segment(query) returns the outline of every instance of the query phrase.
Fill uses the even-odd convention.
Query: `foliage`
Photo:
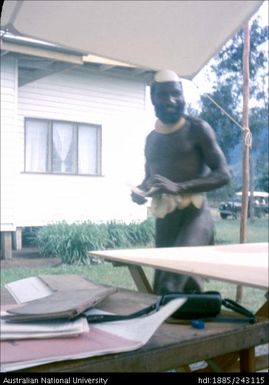
[[[241,134],[240,129],[214,104],[205,95],[201,96],[202,106],[202,110],[200,114],[200,118],[206,121],[213,127],[217,137],[218,142],[224,153],[229,164],[230,163],[231,157],[231,150],[238,144]],[[235,119],[235,121],[240,121],[240,114],[236,110],[237,105],[237,101],[236,97],[232,94],[232,90],[230,86],[226,84],[221,84],[210,96],[217,104],[224,108],[227,113]]]
[[[230,86],[232,90],[232,94],[239,96],[242,95],[243,83],[243,60],[244,38],[243,30],[240,30],[224,47],[216,56],[211,68],[215,74],[217,80],[216,84],[225,83]],[[249,60],[250,68],[249,66],[250,80],[250,97],[254,97],[257,99],[265,98],[265,91],[261,86],[263,85],[257,83],[259,74],[261,77],[261,81],[263,84],[263,77],[266,76],[265,71],[258,73],[258,71],[265,70],[268,60],[265,51],[260,49],[262,45],[268,41],[268,26],[262,27],[259,24],[259,20],[255,19],[250,27],[250,56]]]
[[[91,222],[87,222],[68,224],[65,222],[51,224],[40,229],[37,234],[36,243],[42,256],[49,257],[58,257],[66,264],[94,262],[99,261],[88,256],[88,252],[92,250],[99,250],[115,248],[127,248],[132,247],[145,246],[153,242],[154,232],[153,220],[149,219],[141,223],[132,223],[128,224],[122,223],[112,222],[97,224]]]
[[[219,205],[220,202],[223,201],[227,200],[234,196],[235,192],[239,190],[232,180],[230,184],[226,185],[219,189],[208,192],[207,195],[209,201],[216,205]]]
[[[267,163],[264,168],[263,167],[260,177],[257,179],[256,188],[269,193],[269,172],[268,161]]]
[[[209,122],[215,130],[220,145],[224,152],[229,163],[231,164],[235,146],[239,144],[242,136],[240,128],[217,107],[207,96],[208,96],[224,109],[239,125],[242,121],[243,68],[243,58],[244,36],[242,29],[224,47],[215,57],[210,67],[211,73],[210,77],[215,79],[213,90],[210,94],[202,96],[202,109],[200,117]],[[267,71],[268,61],[266,51],[263,46],[268,40],[268,26],[262,27],[259,24],[259,20],[255,19],[250,27],[250,100],[254,103],[250,104],[249,119],[251,132],[253,137],[253,146],[251,159],[253,162],[253,175],[260,175],[264,166],[262,166],[268,164],[267,158],[268,150],[268,133],[266,137],[268,125],[268,96],[265,85],[265,78],[268,77]],[[236,172],[241,171],[236,164],[234,168]]]
[[[269,142],[268,133],[268,100],[265,104],[264,108],[258,108],[256,107],[251,109],[250,118],[249,116],[251,130],[253,134],[253,138],[251,152],[250,154],[252,163],[252,171],[251,180],[253,187],[257,190],[268,191],[269,186],[268,173],[268,146]]]

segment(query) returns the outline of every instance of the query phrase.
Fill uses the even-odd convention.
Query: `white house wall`
[[[49,76],[19,88],[18,93],[18,120],[17,131],[18,143],[16,159],[19,163],[19,171],[17,175],[17,192],[15,203],[16,219],[16,226],[37,226],[52,222],[64,220],[70,222],[86,220],[99,221],[118,220],[125,221],[146,219],[146,208],[134,204],[130,198],[130,184],[136,184],[140,182],[143,176],[144,168],[144,142],[146,134],[149,129],[145,113],[145,89],[143,80],[125,79],[104,73],[96,74],[88,69],[75,68],[67,71]],[[35,118],[54,119],[96,124],[102,125],[102,177],[97,177],[24,173],[24,118]]]
[[[14,226],[15,213],[14,209],[15,195],[17,192],[16,185],[16,181],[18,174],[18,161],[17,142],[18,144],[17,135],[17,60],[13,57],[4,57],[1,58],[1,231],[9,231],[13,230]]]

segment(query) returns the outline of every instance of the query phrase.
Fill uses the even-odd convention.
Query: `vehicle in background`
[[[220,217],[223,219],[227,219],[229,216],[236,219],[240,217],[241,212],[242,200],[242,192],[237,192],[231,200],[220,203],[219,208]],[[262,217],[269,213],[269,193],[265,192],[255,191],[253,193],[252,205],[253,203],[254,213],[255,217]],[[250,205],[251,200],[250,197],[251,195],[249,191],[248,195],[249,197],[248,215],[249,217],[251,208]]]

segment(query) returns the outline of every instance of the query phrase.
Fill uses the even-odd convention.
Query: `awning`
[[[13,1],[5,0],[3,6],[1,23],[3,27],[11,24],[22,34],[59,44],[67,47],[85,51],[92,54],[155,70],[166,68],[172,69],[182,77],[189,79],[193,78],[224,44],[227,40],[233,36],[242,26],[258,9],[263,2],[262,0],[252,1],[233,0],[205,1],[82,1]]]

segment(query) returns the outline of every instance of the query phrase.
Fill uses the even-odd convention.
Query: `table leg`
[[[257,311],[256,315],[259,316],[269,318],[269,301],[267,298],[266,302],[263,304],[261,308]],[[267,292],[266,296],[268,299],[269,295]]]
[[[146,275],[141,266],[132,265],[128,265],[128,268],[137,287],[139,291],[146,293],[153,293],[152,287],[151,286],[146,276]]]
[[[256,365],[255,360],[256,362],[255,355],[255,349],[253,346],[252,348],[246,349],[239,352],[240,358],[240,372],[245,373],[256,372]]]

